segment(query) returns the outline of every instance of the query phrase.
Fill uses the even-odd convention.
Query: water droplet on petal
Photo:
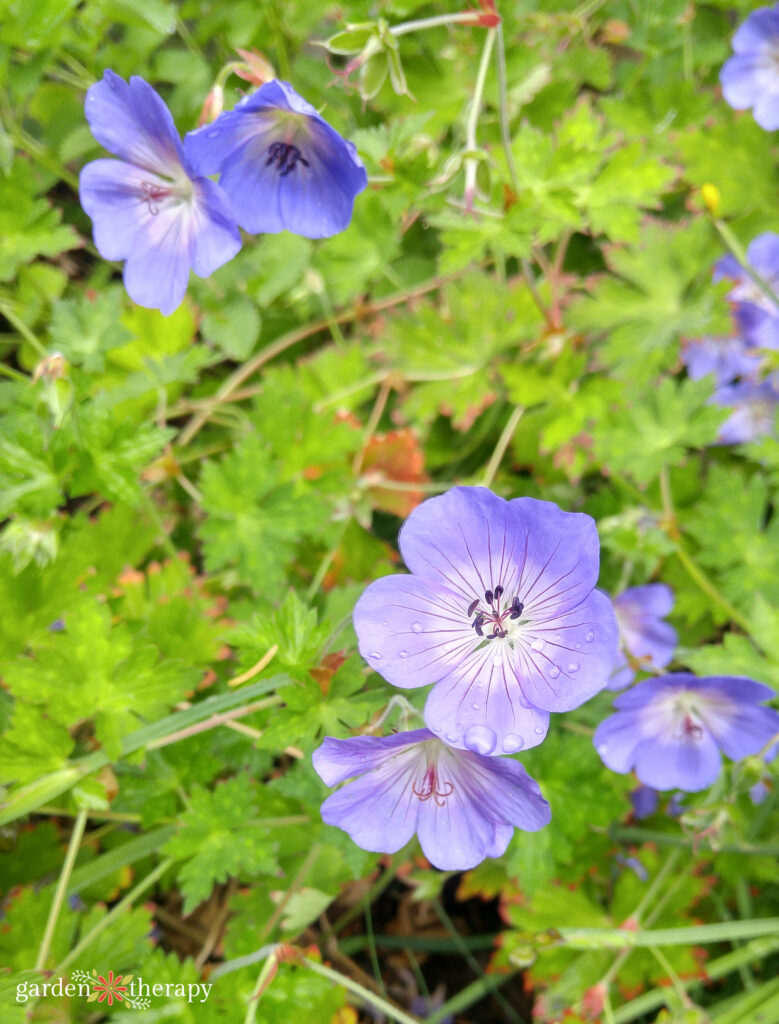
[[[520,750],[524,745],[524,741],[521,736],[514,734],[509,734],[504,738],[502,746],[505,753],[514,753]]]
[[[502,666],[503,662],[503,657],[502,653],[497,653],[492,659],[492,664],[497,667]]]
[[[221,135],[222,129],[220,128],[215,128],[207,131],[205,135],[209,138],[215,138]]]
[[[582,645],[582,643],[581,642],[577,642],[575,646],[576,646],[576,649],[581,649]]]
[[[475,710],[479,710],[480,708],[480,704],[476,703],[474,703],[473,702],[472,707]]]
[[[570,673],[574,673],[578,671],[580,667],[579,663],[573,661],[568,664],[567,668]]]
[[[374,651],[370,653],[370,657],[377,660],[380,660],[382,656],[380,652]]]
[[[546,728],[541,726],[537,726],[535,727],[534,728],[534,733],[537,735],[541,736],[545,734],[546,730]]]
[[[451,744],[457,742],[459,737],[457,733],[447,733],[446,738]]]
[[[464,738],[465,746],[472,751],[485,756],[491,754],[495,749],[497,742],[497,736],[490,728],[484,725],[477,724],[470,727],[466,732]]]
[[[546,645],[544,640],[538,638],[533,641],[531,645],[531,649],[536,652],[542,652]]]
[[[594,639],[594,632],[591,630],[586,634],[585,638],[586,642],[591,643]]]
[[[519,698],[519,702],[521,706],[527,709],[531,708],[532,706],[530,702],[520,690]]]
[[[422,632],[422,624],[418,622],[414,622],[410,625],[413,632],[418,634]]]
[[[553,665],[549,670],[548,675],[553,679],[557,679],[560,675],[560,670],[557,665]]]
[[[408,652],[402,649],[399,653],[400,658],[403,659],[408,657]]]
[[[603,743],[597,746],[597,752],[602,755],[606,753],[608,749],[608,748],[607,744]]]

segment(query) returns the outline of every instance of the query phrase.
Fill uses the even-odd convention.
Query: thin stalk
[[[682,1008],[689,1008],[692,1004],[686,992],[678,975],[666,957],[658,947],[653,946],[649,946],[648,949],[658,962],[670,980],[675,994],[680,1003]]]
[[[368,943],[369,954],[374,977],[377,986],[382,996],[386,997],[387,993],[384,985],[378,958],[374,936],[370,901],[366,897],[364,916],[366,927],[366,935]]]
[[[466,151],[475,151],[478,145],[477,140],[477,130],[487,73],[496,36],[496,29],[489,29],[487,33],[480,63],[466,127]],[[466,208],[471,209],[476,189],[476,177],[478,162],[472,158],[465,158],[465,192],[464,199]]]
[[[273,930],[281,918],[291,898],[302,886],[320,851],[320,844],[314,843],[287,891],[279,902],[271,916],[260,931],[259,937],[262,942]]]
[[[519,181],[511,147],[510,122],[509,123],[505,46],[502,21],[496,29],[497,37],[497,67],[498,89],[498,107],[501,138],[509,176],[514,193],[518,194],[520,190]]]
[[[29,327],[17,315],[14,311],[10,303],[4,301],[0,301],[0,312],[16,330],[36,351],[41,358],[46,358],[49,354],[46,349]]]
[[[487,466],[482,483],[485,488],[491,485],[512,438],[515,430],[524,412],[524,407],[516,406],[508,420],[500,436]]]
[[[363,439],[360,449],[355,457],[352,468],[352,472],[355,477],[360,475],[367,449],[386,407],[391,388],[391,381],[388,374],[383,379],[368,421],[365,428]]]
[[[61,975],[92,943],[96,938],[128,909],[139,896],[154,885],[158,880],[174,863],[173,858],[168,858],[161,863],[143,879],[92,928],[57,967],[54,972],[55,976]]]
[[[210,718],[149,742],[146,747],[147,750],[158,749],[227,723],[244,715],[276,705],[283,702],[283,698],[277,694],[247,705],[214,715]]]
[[[392,26],[388,30],[391,35],[396,37],[415,32],[450,24],[479,25],[481,16],[479,11],[466,11],[452,14],[439,15],[407,22]]]
[[[344,987],[370,1005],[384,1013],[385,1015],[399,1024],[420,1024],[419,1020],[407,1014],[386,1000],[349,978],[333,970],[306,957],[301,957],[299,962],[315,973],[335,983]]]
[[[62,867],[35,965],[35,970],[43,970],[47,960],[59,915],[66,896],[69,881],[81,843],[87,819],[87,811],[82,809],[78,813],[73,828],[65,860]]]
[[[274,643],[256,664],[244,672],[230,679],[227,684],[230,687],[236,687],[247,682],[266,668],[275,656],[278,651],[278,645]]]

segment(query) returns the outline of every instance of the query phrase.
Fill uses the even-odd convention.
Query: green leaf
[[[184,913],[188,914],[209,895],[215,883],[225,881],[231,876],[245,880],[260,874],[274,874],[278,869],[275,851],[267,844],[268,830],[253,821],[259,814],[260,791],[249,775],[244,773],[217,785],[213,792],[195,786],[188,796],[189,805],[181,820],[178,832],[162,847],[165,854],[186,862],[178,870],[178,879],[185,898]]]

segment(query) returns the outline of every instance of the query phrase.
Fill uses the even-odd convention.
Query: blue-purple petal
[[[149,84],[135,75],[127,82],[110,70],[105,70],[103,79],[90,87],[87,92],[85,111],[92,133],[99,143],[110,152],[124,160],[150,172],[171,177],[183,171],[183,150],[171,115],[164,102]]]

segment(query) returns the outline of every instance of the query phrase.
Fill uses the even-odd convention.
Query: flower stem
[[[82,839],[87,819],[87,810],[81,809],[78,813],[73,827],[67,852],[59,878],[47,921],[44,934],[35,964],[35,970],[43,970],[46,964],[59,915],[65,898],[69,881]]]
[[[394,36],[398,36],[450,24],[479,25],[481,14],[477,11],[463,11],[455,13],[434,16],[402,23],[388,28],[389,33]]]
[[[496,36],[496,29],[490,29],[487,33],[466,126],[466,151],[474,151],[478,148],[476,132],[482,105],[482,101],[487,73]],[[476,177],[478,161],[472,158],[465,158],[465,193],[464,200],[467,209],[471,209],[476,189]]]
[[[399,1024],[419,1024],[418,1019],[410,1016],[386,1000],[351,979],[324,965],[305,957],[301,957],[299,962],[314,972],[336,984],[341,985],[370,1005],[384,1013],[388,1017]]]
[[[509,120],[505,49],[505,45],[502,22],[497,28],[497,67],[498,89],[498,107],[502,144],[506,160],[509,176],[514,193],[518,194],[520,190],[518,177],[511,147],[510,125]]]
[[[160,877],[174,864],[173,858],[169,858],[159,863],[156,868],[146,876],[90,930],[55,969],[55,975],[61,975],[92,943],[98,936],[125,912],[139,896],[157,882]]]
[[[516,405],[499,438],[484,474],[482,485],[487,487],[491,485],[517,426],[524,412],[524,408]]]

